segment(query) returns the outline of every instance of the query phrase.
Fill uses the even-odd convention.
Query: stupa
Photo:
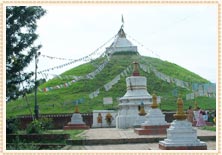
[[[66,127],[65,125],[63,129],[66,130],[81,129],[89,129],[89,125],[88,127],[83,121],[83,119],[80,113],[79,114],[79,109],[77,104],[75,107],[75,110],[71,118],[71,122],[68,123]]]
[[[179,97],[177,101],[178,106],[177,109],[177,113],[173,115],[176,120],[175,120],[172,122],[169,129],[167,129],[167,138],[162,141],[159,141],[159,148],[165,150],[205,150],[208,148],[207,147],[206,143],[201,141],[198,139],[197,138],[197,131],[193,128],[191,123],[186,119],[187,117],[183,110],[183,101],[181,97]]]
[[[139,122],[144,122],[144,115],[140,116],[139,113],[140,111],[141,101],[144,105],[144,109],[145,113],[149,109],[151,104],[152,104],[152,97],[147,91],[147,84],[146,77],[142,76],[140,76],[138,68],[138,63],[134,61],[134,66],[133,75],[129,77],[126,78],[127,91],[125,95],[121,98],[120,97],[119,102],[120,100],[118,113],[116,119],[116,127],[121,129],[130,128],[134,126],[137,120]]]
[[[135,128],[134,130],[137,134],[142,135],[151,135],[162,134],[166,134],[166,129],[169,128],[169,124],[165,121],[165,116],[158,107],[157,100],[157,96],[154,94],[153,93],[152,99],[152,103],[151,108],[146,116],[146,118],[145,122],[141,124],[141,128]]]
[[[138,54],[137,47],[138,46],[134,46],[126,37],[126,34],[123,29],[124,25],[123,15],[122,18],[122,23],[121,27],[116,35],[114,40],[110,46],[106,48],[106,54],[109,56],[114,54],[117,53],[123,52],[127,53],[131,52],[132,53]]]

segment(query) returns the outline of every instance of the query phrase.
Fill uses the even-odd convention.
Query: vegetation
[[[26,142],[19,139],[19,137],[16,137],[14,141],[13,139],[13,142],[6,145],[6,149],[9,150],[37,150],[40,148],[32,143],[26,143]]]
[[[26,139],[19,139],[19,136],[16,136],[14,140],[12,140],[12,142],[7,141],[6,149],[9,150],[38,150],[43,148],[40,147],[46,145],[47,147],[44,148],[44,150],[47,149],[52,149],[54,150],[59,149],[66,144],[66,139],[62,138],[57,138],[52,140],[48,139],[38,139],[33,140],[33,138],[31,141]],[[64,134],[68,134],[70,135],[70,139],[75,140],[80,140],[85,137],[82,137],[78,135],[84,131],[85,130],[45,130],[40,133],[44,135],[54,134],[59,135]],[[18,131],[18,134],[23,135],[27,134],[25,130],[20,131]],[[48,144],[49,146],[47,146]]]
[[[126,92],[126,87],[125,78],[121,78],[118,83],[112,87],[109,91],[105,91],[104,86],[106,83],[111,81],[115,76],[119,74],[134,61],[145,64],[150,64],[160,71],[172,77],[188,82],[205,83],[209,82],[198,75],[187,70],[175,64],[155,58],[139,56],[140,55],[127,55],[114,55],[102,71],[93,79],[85,79],[77,82],[66,88],[55,89],[47,92],[38,92],[38,101],[40,112],[40,114],[45,114],[49,113],[54,114],[69,113],[73,113],[74,109],[73,101],[80,99],[83,99],[83,103],[79,104],[80,113],[85,113],[92,112],[92,110],[113,109],[118,109],[118,103],[117,98],[124,96]],[[177,88],[178,94],[182,94],[184,102],[184,109],[188,109],[189,105],[193,105],[194,100],[185,101],[186,94],[191,93],[191,90],[178,87],[174,84],[165,82],[157,78],[153,72],[146,73],[140,70],[140,75],[147,77],[147,91],[151,94],[155,91],[158,96],[161,96],[161,101],[160,108],[165,111],[176,111],[176,103],[177,97],[171,92]],[[30,104],[29,106],[23,98],[7,103],[7,109],[6,113],[7,117],[15,115],[21,115],[30,114],[29,107],[34,112],[34,94],[29,94],[27,97]],[[68,75],[85,75],[95,70],[97,66],[103,62],[105,58],[99,58],[89,63],[84,64],[63,73],[61,76]],[[200,97],[194,98],[202,109],[215,110],[216,106],[216,98]],[[51,87],[71,81],[73,79],[64,79],[54,78],[43,84],[39,88]],[[113,105],[103,105],[103,97],[113,97]],[[97,90],[100,87],[100,94],[96,97],[92,99],[89,98],[89,94]]]
[[[15,117],[10,117],[6,119],[6,134],[8,134],[17,133],[19,129],[19,123],[20,123],[18,119]]]
[[[70,135],[70,139],[75,140],[79,140],[83,138],[80,136],[78,135],[84,131],[85,130],[48,130],[43,133],[48,134],[69,134]]]
[[[53,125],[52,124],[52,119],[50,118],[42,118],[38,120],[37,119],[33,120],[28,126],[26,130],[28,134],[35,133],[39,134],[40,133],[41,133],[46,130],[52,129]]]
[[[205,127],[201,127],[200,129],[205,130],[216,131],[216,126],[203,126]]]
[[[84,131],[86,130],[56,130],[48,129],[50,130],[46,130],[42,131],[41,135],[42,134],[68,134],[70,135],[70,139],[74,140],[78,140],[82,138],[78,135]],[[28,133],[24,130],[20,130],[16,133],[21,134],[25,134]],[[43,140],[42,143],[45,143]],[[47,141],[46,141],[47,143],[49,142]]]
[[[6,96],[8,100],[17,99],[18,97],[23,95],[30,91],[30,85],[34,83],[31,79],[32,75],[33,77],[33,72],[28,73],[28,72],[24,73],[24,68],[28,66],[35,56],[42,45],[34,45],[34,41],[39,37],[35,32],[37,27],[37,20],[41,18],[45,14],[45,10],[40,7],[36,6],[7,6],[6,9]],[[20,84],[24,82],[29,84],[27,88],[20,89]]]

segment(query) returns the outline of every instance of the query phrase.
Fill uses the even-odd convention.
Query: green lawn
[[[204,126],[206,127],[202,127],[199,129],[205,130],[216,131],[216,126]]]
[[[81,139],[81,137],[77,136],[85,130],[46,130],[41,134],[69,134],[71,139],[73,140],[77,140]],[[16,133],[21,134],[26,134],[26,130],[20,130]]]
[[[192,83],[208,83],[209,81],[190,71],[175,64],[155,58],[141,56],[139,55],[113,55],[109,62],[100,73],[97,74],[94,79],[84,79],[71,84],[69,87],[57,89],[46,92],[38,92],[38,102],[40,114],[50,114],[73,113],[75,104],[73,102],[79,99],[83,99],[83,103],[79,104],[80,113],[87,113],[98,110],[111,108],[103,105],[103,97],[113,97],[113,109],[118,109],[118,103],[117,98],[124,96],[126,92],[126,77],[121,77],[118,83],[114,85],[109,91],[105,91],[104,85],[109,82],[135,61],[146,65],[155,67],[159,71],[172,77]],[[177,107],[176,102],[177,98],[172,93],[176,88],[179,94],[181,94],[184,102],[184,109],[188,109],[189,105],[193,105],[194,100],[185,101],[186,94],[193,92],[187,89],[176,86],[174,83],[168,83],[162,80],[158,79],[152,71],[149,73],[143,72],[140,68],[140,75],[147,77],[147,90],[151,95],[155,91],[157,96],[161,96],[161,103],[160,108],[164,111],[175,111]],[[6,106],[6,116],[29,115],[34,113],[34,93],[27,95],[28,102],[26,102],[25,98],[20,98],[14,101],[8,102]],[[61,74],[61,76],[67,75],[80,76],[86,75],[95,70],[106,58],[99,58],[88,63],[80,65]],[[202,109],[212,110],[216,110],[216,98],[201,97],[197,97],[196,100]],[[71,81],[73,79],[64,79],[54,78],[39,86],[39,88],[51,87]],[[92,99],[89,98],[89,94],[97,90],[100,87],[100,92],[98,96]],[[127,77],[132,75],[128,73]]]
[[[70,139],[75,140],[79,140],[82,138],[79,136],[78,135],[84,131],[86,130],[48,130],[43,133],[48,134],[69,134],[70,135]]]

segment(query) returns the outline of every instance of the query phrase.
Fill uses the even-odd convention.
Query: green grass
[[[205,130],[216,131],[216,126],[204,126],[206,127],[202,127],[199,129]]]
[[[79,136],[77,136],[85,130],[44,130],[46,131],[42,131],[44,132],[40,134],[68,134],[70,135],[70,139],[75,140],[79,140],[83,138]],[[16,133],[19,134],[27,134],[25,130],[20,130]],[[61,141],[59,140],[57,141],[55,142],[57,143]],[[46,142],[43,143],[48,143],[49,141]],[[53,142],[50,141],[52,144]]]
[[[7,146],[7,150],[26,150],[26,149],[31,150],[38,150],[39,148],[38,144],[39,145],[44,144],[54,144],[55,146],[47,148],[47,149],[52,150],[62,149],[60,148],[62,147],[58,145],[64,145],[66,144],[66,140],[62,139],[58,139],[51,141],[53,140],[42,140],[39,142],[27,142],[24,140],[19,140],[18,138],[16,139],[15,139],[13,143],[9,143]],[[75,140],[80,140],[84,138],[84,137],[77,136],[85,130],[47,130],[42,133],[43,134],[68,134],[70,135],[70,139]],[[22,130],[18,131],[18,134],[26,134],[26,132],[25,130]]]
[[[38,102],[40,114],[46,114],[73,113],[74,109],[74,105],[72,101],[82,98],[84,98],[84,103],[79,104],[79,108],[81,113],[93,112],[91,110],[111,109],[109,108],[118,109],[118,104],[117,97],[122,97],[126,92],[126,85],[125,78],[121,78],[118,84],[114,85],[109,91],[105,91],[104,87],[103,87],[106,83],[111,81],[115,76],[119,74],[130,65],[135,61],[145,64],[150,64],[160,71],[172,77],[189,82],[197,82],[199,83],[210,82],[196,74],[189,71],[175,64],[155,58],[132,55],[115,55],[111,58],[109,62],[101,72],[97,74],[95,78],[90,80],[89,79],[81,80],[77,82],[66,88],[63,88],[46,92],[38,92]],[[157,78],[153,72],[149,74],[144,72],[140,70],[140,75],[147,77],[147,91],[151,94],[155,91],[157,95],[162,97],[161,102],[160,108],[165,111],[176,111],[176,102],[177,98],[172,95],[172,91],[176,88],[178,89],[178,93],[182,94],[184,101],[184,108],[187,109],[189,105],[193,105],[194,100],[186,101],[185,98],[186,94],[191,93],[191,91],[183,88],[178,87],[174,84],[165,82]],[[6,108],[6,117],[12,116],[29,114],[33,114],[34,108],[34,94],[27,95],[29,103],[28,105],[23,97],[11,102],[7,103]],[[83,64],[67,71],[60,75],[74,75],[76,76],[85,75],[95,70],[98,65],[102,64],[105,58],[99,58],[90,63]],[[216,98],[198,97],[197,96],[196,100],[202,109],[209,109],[216,110]],[[71,81],[71,79],[62,80],[58,78],[54,78],[41,85],[40,88],[51,87]],[[113,107],[103,105],[103,97],[113,97]],[[92,99],[89,98],[89,94],[96,90],[96,89],[100,88],[100,92],[99,96]]]
[[[70,135],[70,139],[75,140],[79,140],[82,138],[79,136],[77,136],[85,130],[48,130],[43,133],[48,134],[69,134]]]

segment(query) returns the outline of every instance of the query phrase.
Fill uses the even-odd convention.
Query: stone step
[[[62,148],[60,149],[63,150],[68,150],[73,146],[71,145],[67,145]]]
[[[160,135],[165,134],[167,133],[166,129],[167,131],[167,127],[168,129],[170,125],[168,123],[167,125],[163,125],[159,126],[155,125],[157,126],[153,125],[147,126],[141,126],[141,128],[136,128],[135,127],[134,132],[140,135]]]
[[[84,124],[68,124],[66,127],[65,125],[63,129],[66,130],[82,129],[89,129],[89,126],[87,126]]]
[[[114,139],[93,139],[77,140],[72,140],[70,139],[65,142],[69,145],[101,145],[118,144],[139,143],[155,143],[165,139],[167,137],[154,137],[152,138],[130,138]],[[216,140],[216,136],[198,136],[197,138],[201,140],[202,141],[214,141]]]
[[[159,144],[159,148],[162,150],[207,150],[207,146],[206,145],[204,146],[165,146],[161,144]]]
[[[170,124],[166,124],[168,125],[144,125],[140,127],[143,129],[165,129],[170,127]]]
[[[137,128],[133,131],[139,135],[166,135],[166,128],[164,129],[165,128],[159,129],[149,129]]]

